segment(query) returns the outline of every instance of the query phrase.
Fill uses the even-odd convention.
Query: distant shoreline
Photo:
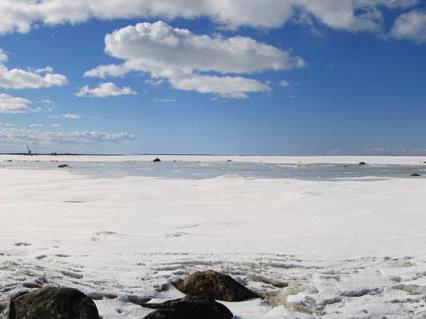
[[[240,154],[231,154],[197,153],[136,153],[132,154],[112,153],[48,153],[39,153],[27,154],[29,153],[0,152],[0,156],[29,156],[27,157],[36,156],[103,156],[124,156],[189,156],[193,156],[228,157],[288,157],[292,158],[301,157],[426,157],[426,155],[396,154],[391,155],[385,154],[362,154],[340,155],[321,154],[305,155],[272,155],[258,154],[254,155]]]

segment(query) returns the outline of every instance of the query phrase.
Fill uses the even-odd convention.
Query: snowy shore
[[[42,278],[49,283],[76,287],[86,292],[107,297],[96,302],[104,318],[142,318],[148,311],[126,301],[126,295],[135,294],[161,300],[181,296],[175,289],[166,290],[164,285],[171,280],[198,270],[213,269],[228,273],[246,283],[250,288],[270,294],[270,299],[226,304],[240,319],[271,318],[423,318],[426,314],[426,215],[424,211],[426,196],[426,178],[368,178],[329,180],[313,180],[254,178],[239,176],[225,176],[201,179],[174,179],[140,176],[93,178],[89,175],[73,174],[72,169],[57,169],[55,165],[46,170],[10,168],[5,164],[0,170],[0,292],[15,291]],[[228,161],[254,163],[320,163],[351,164],[366,160],[369,164],[418,165],[424,163],[421,157],[214,157],[162,156],[163,161]],[[106,162],[151,161],[153,156],[121,157],[30,157],[0,156],[0,162],[17,161]],[[275,288],[273,282],[288,282],[287,288]]]

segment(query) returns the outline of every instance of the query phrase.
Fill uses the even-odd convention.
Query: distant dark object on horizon
[[[62,164],[57,166],[59,167],[57,168],[66,168],[70,166],[66,164]]]
[[[158,157],[154,159],[153,162],[161,162],[160,157],[159,159]]]
[[[366,162],[359,162],[359,165],[362,166],[367,165]]]
[[[413,173],[409,176],[414,177],[419,177],[422,175],[418,173]]]

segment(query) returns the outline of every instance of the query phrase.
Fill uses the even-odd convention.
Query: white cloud
[[[133,26],[128,26],[107,35],[105,40],[106,46],[105,50],[109,55],[125,61],[120,65],[101,66],[86,72],[85,77],[101,77],[121,75],[131,71],[148,72],[154,80],[167,79],[176,88],[184,90],[191,90],[203,93],[212,93],[224,96],[237,98],[246,97],[247,93],[267,91],[269,87],[255,80],[236,76],[238,74],[251,74],[269,70],[287,70],[305,67],[306,62],[301,58],[267,44],[261,43],[247,37],[238,36],[227,38],[193,34],[189,30],[174,28],[164,22],[142,23]],[[221,75],[206,75],[210,71]]]
[[[5,64],[8,60],[8,56],[0,48],[0,87],[7,89],[32,89],[45,88],[55,86],[61,86],[67,83],[67,78],[63,75],[53,73],[53,69],[50,67],[46,67],[41,69],[29,70],[17,69],[19,68],[8,69]]]
[[[0,96],[0,113],[26,113],[31,111],[28,105],[32,102],[27,99],[20,97],[14,97],[7,94],[1,93]]]
[[[382,22],[381,6],[392,8],[413,6],[419,0],[273,0],[151,0],[127,0],[123,6],[123,0],[39,0],[35,1],[25,0],[0,0],[0,33],[13,32],[28,32],[36,24],[55,25],[67,23],[81,23],[93,18],[100,19],[135,18],[147,18],[158,17],[168,19],[179,17],[190,19],[201,17],[207,17],[224,26],[231,28],[243,26],[270,28],[278,27],[301,16],[310,17],[331,28],[355,31],[370,31],[379,29]]]
[[[0,143],[19,144],[46,145],[67,143],[74,144],[85,144],[108,143],[116,143],[130,141],[134,139],[134,136],[126,132],[115,132],[111,133],[94,131],[57,132],[27,129],[17,128],[0,128]]]
[[[195,91],[201,93],[210,93],[219,95],[226,98],[246,98],[248,93],[263,92],[270,91],[269,87],[263,84],[258,81],[242,77],[220,76],[199,76],[195,76],[171,79],[171,82],[174,87],[178,89],[190,91]]]
[[[280,86],[285,87],[290,87],[291,85],[289,81],[285,80],[282,80],[279,82]]]
[[[42,124],[34,123],[32,124],[30,124],[29,127],[32,128],[39,128],[44,126]]]
[[[80,91],[76,93],[77,96],[82,97],[90,96],[95,97],[105,97],[118,96],[131,95],[135,95],[136,93],[134,90],[129,87],[123,87],[121,88],[117,86],[114,83],[110,82],[106,82],[108,83],[103,83],[98,86],[99,87],[92,88],[88,86],[84,86]]]
[[[0,50],[0,63],[4,63],[8,61],[8,57],[6,53],[1,49]]]
[[[68,113],[64,114],[56,115],[51,115],[48,117],[52,119],[56,118],[56,119],[60,118],[64,119],[73,120],[80,119],[81,117],[80,115],[72,113]]]
[[[421,43],[422,42],[426,42],[426,12],[414,11],[410,11],[412,12],[405,13],[399,16],[395,22],[391,32],[391,36],[398,39],[405,39],[410,40]]]

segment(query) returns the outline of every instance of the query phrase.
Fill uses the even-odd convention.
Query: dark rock
[[[99,319],[98,312],[96,306],[92,300],[81,292],[75,289],[67,288],[46,287],[35,291],[18,295],[12,298],[10,302],[9,319],[95,319]]]
[[[66,164],[62,164],[57,166],[59,167],[57,168],[66,168],[70,166]]]
[[[414,177],[419,177],[422,175],[418,173],[413,173],[409,176]]]
[[[173,283],[173,286],[182,292],[188,295],[197,295],[204,294],[216,300],[220,300],[232,302],[238,301],[242,301],[259,297],[256,293],[243,286],[228,275],[221,274],[210,270],[211,271],[197,272],[192,274],[185,279]]]
[[[205,295],[201,295],[197,296],[188,296],[182,299],[173,300],[158,304],[146,304],[142,306],[148,308],[158,309],[144,318],[145,319],[230,319],[234,317],[230,310],[228,308]]]
[[[20,247],[23,246],[31,246],[31,243],[23,242],[18,242],[13,245]]]
[[[363,166],[368,164],[365,163],[367,162],[359,162],[359,165]]]
[[[161,162],[161,159],[160,158],[156,158],[152,161],[155,162]]]

